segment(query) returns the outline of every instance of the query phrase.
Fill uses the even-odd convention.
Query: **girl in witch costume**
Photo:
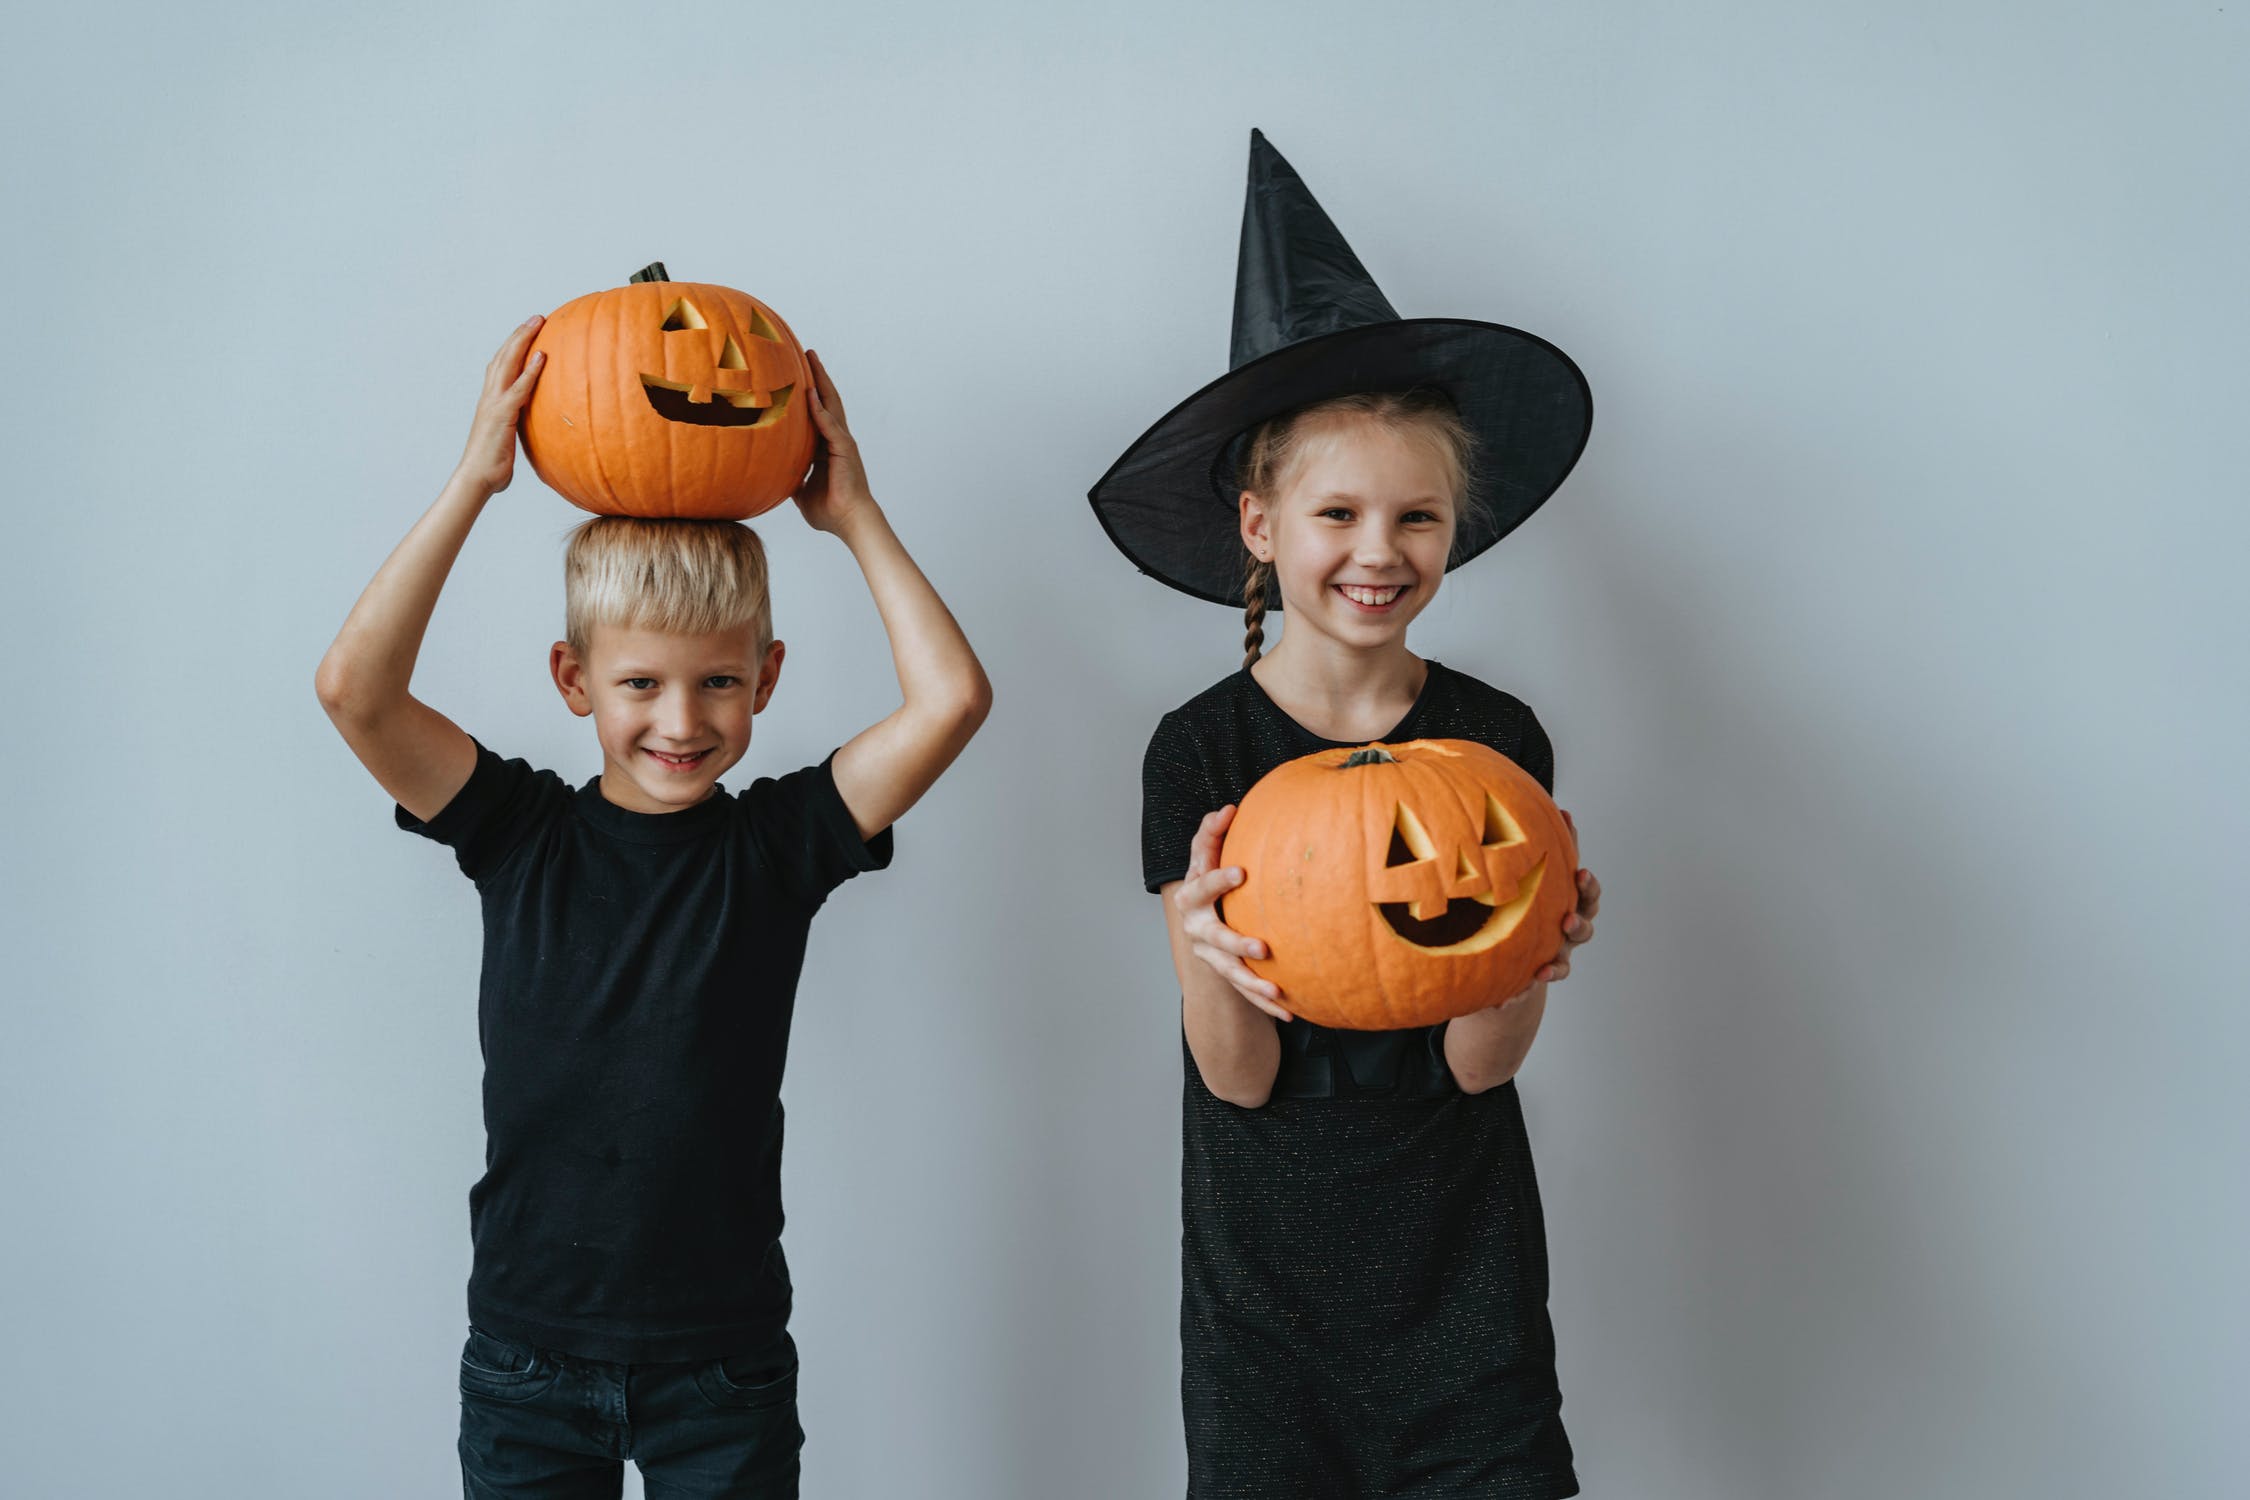
[[[1288,163],[1254,130],[1229,374],[1183,402],[1128,449],[1089,496],[1110,538],[1146,572],[1182,591],[1246,611],[1245,666],[1161,718],[1144,759],[1143,879],[1160,894],[1181,989],[1184,1055],[1182,1385],[1191,1500],[1375,1496],[1546,1497],[1578,1493],[1556,1376],[1542,1213],[1514,1077],[1575,947],[1590,938],[1600,885],[1583,869],[1561,952],[1526,991],[1439,1026],[1386,1033],[1331,1030],[1292,1017],[1289,996],[1245,967],[1262,945],[1225,925],[1217,905],[1242,872],[1217,866],[1221,838],[1244,791],[1274,765],[1332,746],[1443,737],[1475,739],[1511,756],[1552,792],[1552,745],[1529,706],[1510,694],[1408,650],[1404,633],[1445,574],[1515,528],[1558,487],[1584,447],[1592,410],[1584,379],[1562,351],[1522,331],[1463,319],[1399,319]],[[1261,655],[1266,613],[1286,607],[1287,630]]]

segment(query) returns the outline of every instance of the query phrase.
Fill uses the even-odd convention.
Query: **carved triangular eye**
[[[1491,793],[1487,792],[1485,798],[1485,816],[1482,843],[1489,848],[1523,842],[1526,836],[1519,824],[1512,818]]]
[[[748,368],[745,356],[734,338],[730,334],[726,339],[724,347],[717,363],[717,368],[729,370],[744,370]]]
[[[671,305],[661,326],[661,331],[701,330],[707,328],[707,323],[697,309],[686,298],[680,298]]]
[[[1402,804],[1395,809],[1393,833],[1386,859],[1386,868],[1434,858],[1435,846],[1413,813]]]
[[[770,341],[779,342],[779,334],[760,310],[753,308],[750,317],[749,331],[753,336]]]

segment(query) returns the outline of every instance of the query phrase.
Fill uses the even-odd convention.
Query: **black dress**
[[[1279,1026],[1284,1055],[1269,1103],[1243,1110],[1209,1092],[1183,1039],[1182,1386],[1191,1500],[1325,1500],[1329,1497],[1558,1497],[1578,1494],[1555,1368],[1543,1220],[1516,1083],[1464,1095],[1443,1060],[1443,1026],[1388,1032],[1334,1031],[1301,1019]],[[1186,876],[1194,832],[1205,813],[1234,802],[1273,765],[1331,746],[1285,715],[1244,668],[1163,716],[1144,760],[1143,875],[1148,891]],[[1532,711],[1517,698],[1432,661],[1415,705],[1384,741],[1455,737],[1489,744],[1552,788],[1552,747]]]

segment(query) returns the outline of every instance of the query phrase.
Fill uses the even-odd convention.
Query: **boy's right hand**
[[[1237,811],[1232,804],[1204,816],[1192,845],[1190,867],[1183,881],[1172,891],[1172,900],[1180,915],[1182,931],[1192,941],[1192,951],[1257,1009],[1285,1023],[1295,1018],[1283,1005],[1281,988],[1249,971],[1243,959],[1250,957],[1263,958],[1270,956],[1264,942],[1228,927],[1216,909],[1221,897],[1244,882],[1245,874],[1239,866],[1218,867],[1222,837]]]
[[[499,493],[511,483],[517,448],[517,422],[544,365],[544,350],[526,359],[526,351],[544,323],[543,315],[534,315],[511,334],[488,364],[467,444],[456,471],[457,476],[488,493]]]

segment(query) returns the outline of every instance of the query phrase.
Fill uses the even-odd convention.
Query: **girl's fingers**
[[[1206,920],[1199,920],[1189,926],[1189,935],[1196,941],[1240,957],[1264,959],[1271,956],[1263,940],[1231,928],[1214,916]]]
[[[1197,955],[1254,1006],[1279,1020],[1287,1021],[1294,1018],[1278,1004],[1280,993],[1278,987],[1258,978],[1230,956],[1200,945],[1195,951]]]
[[[1199,850],[1207,846],[1216,861],[1216,857],[1224,832],[1231,823],[1235,810],[1231,804],[1204,815],[1193,841],[1193,846]]]
[[[1239,867],[1228,866],[1207,871],[1198,882],[1194,882],[1195,893],[1189,907],[1214,908],[1218,900],[1240,885],[1243,877]],[[1189,888],[1183,886],[1183,893]]]
[[[1277,987],[1263,986],[1259,991],[1239,991],[1252,1004],[1278,1021],[1287,1022],[1294,1020],[1294,1014],[1280,1004],[1280,992]]]
[[[1216,866],[1224,830],[1232,820],[1232,806],[1205,815],[1191,843],[1191,873],[1198,863],[1206,870]]]

